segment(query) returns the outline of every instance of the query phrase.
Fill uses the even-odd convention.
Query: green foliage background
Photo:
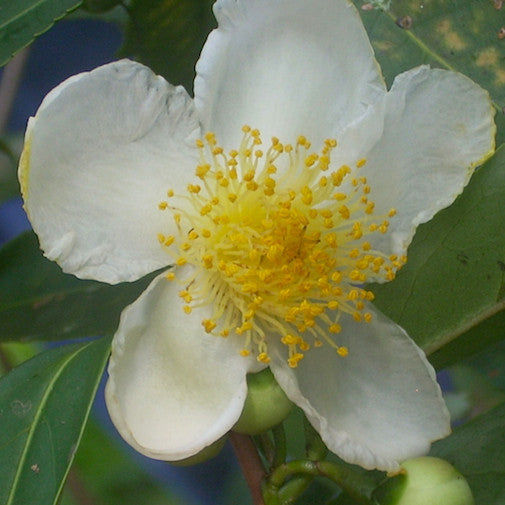
[[[450,460],[469,479],[478,505],[502,505],[505,500],[505,404],[503,399],[505,360],[497,360],[492,371],[485,366],[496,356],[504,357],[505,315],[505,152],[501,145],[504,139],[505,75],[505,6],[498,0],[392,0],[389,10],[371,7],[388,3],[356,1],[388,85],[398,73],[423,63],[464,73],[489,91],[497,112],[497,152],[478,172],[456,202],[419,229],[409,250],[409,262],[392,283],[373,286],[378,307],[407,330],[437,368],[465,364],[457,377],[479,377],[479,389],[461,379],[460,406],[466,414],[495,407],[460,426],[450,437],[433,445],[432,453]],[[41,255],[35,235],[29,231],[0,249],[0,338],[5,375],[0,381],[0,505],[43,505],[84,503],[76,488],[85,487],[97,504],[183,504],[182,498],[163,489],[120,452],[93,420],[82,435],[108,354],[109,344],[122,309],[143,291],[150,277],[132,284],[113,287],[68,276]],[[23,0],[0,0],[0,64],[5,62],[71,11],[73,17],[104,16],[122,24],[126,39],[120,55],[138,59],[172,82],[192,89],[195,62],[207,35],[215,25],[210,0],[133,0],[112,10],[114,0]],[[4,170],[0,171],[0,201],[16,196],[15,168],[17,157],[8,137],[0,140],[0,153]],[[356,504],[350,495],[325,482],[318,482],[299,503]],[[104,335],[102,339],[78,342],[39,353],[34,344],[7,344],[22,341],[50,342],[93,336]],[[249,503],[243,482],[237,481],[223,492],[223,503]],[[298,411],[287,421],[288,438],[293,441],[304,439]],[[304,453],[296,443],[290,449],[292,454]],[[372,481],[377,483],[384,476],[374,473]],[[82,438],[72,471],[70,466]],[[69,486],[63,486],[70,471]]]

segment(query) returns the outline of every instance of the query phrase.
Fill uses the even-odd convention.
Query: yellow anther
[[[295,368],[297,367],[300,360],[303,359],[304,355],[301,353],[294,353],[288,360],[288,364],[291,368]]]
[[[309,205],[311,204],[313,200],[313,196],[312,191],[308,190],[308,191],[302,194],[302,201],[305,205]]]
[[[306,342],[304,341],[302,341],[298,343],[300,350],[305,352],[309,350],[310,349],[310,345]]]
[[[192,307],[188,305],[185,305],[183,308],[183,309],[186,314],[190,314],[192,311]]]
[[[337,353],[342,357],[346,357],[349,353],[348,348],[344,346],[339,346],[337,349]]]
[[[176,261],[176,265],[178,266],[182,266],[186,264],[187,263],[187,259],[184,257],[179,257]]]
[[[371,313],[364,313],[363,317],[364,317],[365,322],[370,323],[373,317]]]
[[[340,333],[342,329],[340,325],[336,323],[330,325],[329,330],[331,333]]]
[[[270,358],[266,352],[261,352],[257,357],[257,361],[267,364],[270,362]]]
[[[240,351],[240,355],[244,357],[246,357],[250,355],[251,354],[250,350],[247,349],[243,349]]]
[[[200,178],[202,178],[202,179],[206,176],[209,171],[211,167],[210,164],[204,164],[202,165],[198,165],[196,168],[195,174]]]
[[[314,165],[314,164],[318,159],[318,155],[316,154],[311,154],[305,158],[305,165],[306,167],[310,167]]]
[[[201,190],[201,188],[199,185],[189,184],[188,184],[187,188],[190,193],[198,194]]]
[[[158,240],[160,243],[164,243],[165,241],[165,236],[163,234],[159,233],[157,235]]]
[[[212,205],[209,203],[205,205],[200,209],[200,215],[204,216],[211,212],[212,208]]]
[[[363,167],[366,163],[367,162],[366,158],[360,158],[356,163],[356,167],[359,168]]]
[[[353,289],[349,291],[347,297],[350,300],[356,300],[359,298],[360,294],[359,290],[357,289]]]
[[[158,204],[158,208],[161,210],[166,210],[168,206],[168,203],[165,201],[163,201]]]
[[[345,205],[341,205],[338,210],[338,211],[342,218],[347,220],[348,219],[350,218],[350,212],[349,208]]]
[[[207,132],[205,135],[205,140],[211,145],[215,144],[216,140],[215,139],[215,134],[212,132]]]
[[[243,176],[243,180],[247,182],[253,180],[255,175],[255,170],[253,169],[249,169]]]
[[[269,188],[275,188],[276,184],[276,181],[270,177],[267,177],[264,182],[264,185]]]
[[[205,254],[204,256],[203,254],[202,260],[205,268],[207,269],[211,269],[213,266],[213,256],[210,254]]]
[[[372,214],[375,206],[375,203],[371,201],[369,201],[366,206],[365,211],[365,213],[370,214]]]
[[[174,280],[175,278],[175,274],[172,272],[168,272],[165,276],[166,279],[170,281]]]
[[[203,320],[202,321],[202,325],[207,333],[213,332],[211,331],[216,328],[217,325],[216,322],[210,319],[205,319]]]
[[[360,253],[361,252],[357,249],[352,249],[349,253],[349,257],[353,259],[355,259],[359,257]]]
[[[288,334],[281,338],[281,342],[286,345],[295,345],[297,342],[297,338],[290,334]]]

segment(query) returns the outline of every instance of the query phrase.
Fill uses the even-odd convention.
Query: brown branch
[[[0,84],[0,135],[3,133],[8,121],[14,100],[17,94],[18,89],[29,52],[28,47],[22,50],[4,67],[2,77]]]
[[[94,498],[89,492],[83,482],[81,478],[75,469],[71,468],[69,473],[67,477],[67,488],[78,505],[98,505]]]
[[[232,431],[230,437],[238,461],[248,486],[250,490],[254,505],[265,505],[262,495],[261,487],[265,474],[259,455],[254,444],[249,436],[240,434]]]

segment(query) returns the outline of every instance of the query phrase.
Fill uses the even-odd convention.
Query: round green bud
[[[112,9],[117,5],[121,3],[121,0],[84,0],[82,6],[83,9],[89,12],[96,13],[100,13],[105,12]]]
[[[220,453],[224,446],[227,440],[228,436],[227,434],[222,437],[210,445],[206,447],[198,453],[194,455],[184,459],[175,461],[168,461],[169,464],[176,466],[190,466],[205,462],[215,457]]]
[[[248,392],[242,413],[232,430],[239,433],[251,435],[262,433],[282,422],[288,415],[292,407],[292,404],[278,384],[269,368],[255,374],[251,374],[247,375]]]
[[[400,473],[383,483],[374,491],[373,498],[378,505],[474,505],[473,495],[465,478],[450,464],[444,460],[432,457],[420,457],[408,460],[402,463]]]

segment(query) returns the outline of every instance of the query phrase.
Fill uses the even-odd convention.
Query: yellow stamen
[[[366,158],[357,159],[352,168],[346,164],[336,167],[332,164],[332,151],[338,145],[335,139],[326,139],[320,152],[309,152],[311,142],[301,134],[293,144],[284,144],[274,137],[270,145],[263,149],[260,132],[244,125],[242,141],[238,148],[225,153],[212,131],[196,142],[200,157],[193,183],[188,184],[186,194],[176,194],[170,189],[167,193],[171,203],[158,202],[158,208],[173,215],[169,233],[159,233],[157,239],[178,267],[189,265],[184,280],[177,275],[183,312],[190,314],[197,307],[210,306],[209,317],[201,321],[205,332],[222,337],[234,336],[243,339],[241,356],[254,355],[259,362],[268,364],[270,360],[268,343],[278,337],[286,348],[288,366],[296,367],[311,348],[329,344],[341,358],[350,353],[347,347],[338,345],[338,336],[346,330],[341,314],[346,314],[359,324],[370,323],[373,319],[366,306],[373,298],[373,293],[362,288],[362,284],[375,279],[391,280],[406,261],[405,256],[390,255],[374,249],[375,237],[388,232],[391,219],[395,219],[396,209],[378,215],[373,200],[373,189],[361,169],[366,165]],[[165,278],[175,280],[175,274],[170,271]],[[178,231],[173,235],[174,222]]]

